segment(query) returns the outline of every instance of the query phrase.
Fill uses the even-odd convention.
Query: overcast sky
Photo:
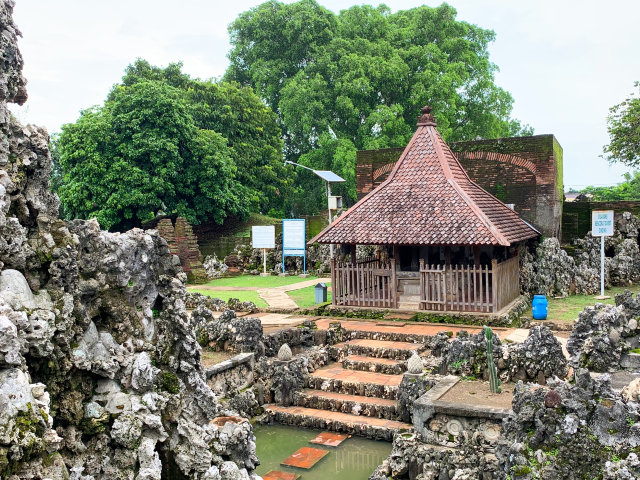
[[[458,18],[496,32],[498,40],[490,46],[491,60],[501,68],[496,82],[515,97],[514,117],[535,127],[535,134],[554,134],[564,149],[564,178],[566,188],[618,183],[627,168],[618,165],[611,167],[599,156],[608,140],[605,121],[609,107],[624,100],[633,90],[633,82],[640,79],[640,30],[637,25],[640,17],[640,1],[634,0],[451,0],[451,4],[458,10]],[[227,67],[228,38],[227,26],[240,13],[262,2],[254,0],[16,0],[14,17],[24,37],[19,43],[25,62],[24,73],[28,80],[29,100],[24,108],[12,107],[21,120],[46,126],[50,133],[59,131],[61,124],[76,121],[80,110],[102,102],[111,86],[119,81],[126,66],[140,56],[157,65],[166,66],[169,62],[184,61],[184,72],[203,78],[221,76]],[[426,4],[435,7],[440,1],[390,0],[385,3],[394,11]],[[331,0],[320,0],[321,4],[335,12],[358,2]]]

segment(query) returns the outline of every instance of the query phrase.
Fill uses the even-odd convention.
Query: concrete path
[[[268,304],[270,308],[293,309],[298,308],[298,305],[288,296],[286,292],[293,291],[316,285],[318,283],[325,283],[330,281],[330,278],[321,278],[319,279],[309,280],[293,284],[277,287],[260,289],[256,289],[260,297],[264,299]]]

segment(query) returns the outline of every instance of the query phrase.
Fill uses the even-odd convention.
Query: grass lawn
[[[229,277],[211,280],[211,281],[205,284],[209,286],[232,287],[267,288],[278,287],[297,283],[309,280],[314,280],[318,278],[313,276],[307,278],[300,278],[296,276],[286,277],[271,276],[267,277],[263,277],[251,275],[242,275],[237,277]]]
[[[316,305],[315,300],[315,293],[314,286],[312,286],[297,290],[291,291],[287,293],[292,300],[301,308],[307,308],[312,307]],[[327,293],[327,301],[330,302],[332,301],[331,293],[330,289]],[[331,282],[326,282],[327,286],[331,286]]]
[[[212,350],[208,348],[203,348],[201,354],[201,363],[205,368],[209,368],[228,359],[232,358],[236,354],[231,352],[221,351],[217,352]]]
[[[593,295],[575,295],[560,299],[556,299],[548,297],[548,320],[557,321],[563,321],[572,322],[578,318],[578,313],[583,310],[586,306],[592,306],[598,303],[602,303],[615,305],[615,295],[623,292],[627,288],[635,294],[640,291],[640,285],[636,285],[629,287],[615,287],[605,290],[605,294],[613,298],[606,300],[595,300]],[[532,318],[532,308],[530,307],[524,315]]]
[[[236,298],[242,302],[247,301],[253,302],[256,306],[264,308],[268,307],[268,304],[254,291],[241,291],[223,290],[219,291],[209,290],[199,290],[196,288],[191,288],[188,290],[192,293],[198,293],[215,298],[218,298],[226,302],[231,298]]]

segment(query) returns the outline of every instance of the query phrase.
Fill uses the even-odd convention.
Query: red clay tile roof
[[[387,244],[412,245],[508,245],[540,235],[537,231],[520,219],[517,213],[477,185],[468,176],[438,132],[429,108],[425,106],[416,132],[386,181],[365,197],[308,243],[318,243],[382,245]]]

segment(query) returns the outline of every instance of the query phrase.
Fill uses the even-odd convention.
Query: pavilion
[[[350,260],[332,260],[332,296],[334,305],[395,308],[419,310],[498,313],[519,297],[518,246],[540,235],[538,231],[521,219],[515,211],[481,188],[471,180],[439,133],[429,107],[424,107],[418,121],[418,128],[387,180],[362,199],[308,243],[338,244],[348,248]],[[356,245],[375,245],[378,253],[373,257],[356,260]]]

